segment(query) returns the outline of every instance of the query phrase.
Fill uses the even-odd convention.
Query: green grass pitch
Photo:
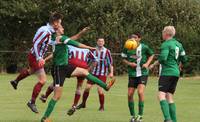
[[[87,108],[75,112],[74,116],[68,116],[66,113],[69,108],[70,108],[73,101],[74,94],[76,82],[75,78],[66,79],[64,86],[64,91],[61,100],[57,104],[51,116],[51,120],[54,122],[129,122],[130,117],[127,104],[127,76],[119,76],[116,83],[112,89],[106,94],[105,101],[105,112],[98,112],[99,105],[97,92],[95,85],[90,94],[87,104]],[[9,83],[10,80],[14,79],[17,75],[0,74],[0,122],[39,122],[47,106],[38,99],[36,103],[40,113],[36,114],[32,113],[27,107],[26,104],[30,98],[32,93],[33,86],[37,81],[36,76],[32,76],[22,81],[19,85],[17,91],[14,90]],[[191,78],[186,78],[180,79],[178,85],[177,90],[175,95],[175,99],[177,107],[178,122],[199,122],[200,114],[200,78],[196,77]],[[160,108],[159,103],[157,100],[157,78],[153,78],[149,78],[149,79],[145,94],[146,99],[145,103],[144,122],[163,122],[162,118],[163,119]],[[43,93],[51,82],[52,81],[50,76],[48,76],[48,82],[44,87],[41,93]],[[139,100],[138,99],[135,94],[135,100]]]

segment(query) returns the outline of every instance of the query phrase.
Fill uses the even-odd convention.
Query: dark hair
[[[57,12],[53,12],[53,14],[52,12],[49,18],[49,23],[52,24],[54,22],[60,20],[58,19],[63,19],[63,15]]]
[[[140,35],[142,34],[137,32],[129,36],[129,38],[135,38],[135,37],[139,38],[143,37]]]
[[[97,40],[100,39],[104,39],[104,37],[100,36],[96,38]]]
[[[138,38],[140,38],[142,37],[141,33],[137,32],[134,34],[138,36]]]

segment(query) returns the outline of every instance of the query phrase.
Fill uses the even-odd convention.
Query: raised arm
[[[82,35],[83,35],[90,30],[90,27],[85,27],[85,28],[75,35],[71,37],[70,38],[70,39],[75,40],[76,40],[82,37]]]

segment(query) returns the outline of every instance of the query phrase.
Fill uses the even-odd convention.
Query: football
[[[132,39],[128,39],[125,43],[124,48],[128,49],[129,50],[135,50],[138,46],[138,42],[136,40]]]

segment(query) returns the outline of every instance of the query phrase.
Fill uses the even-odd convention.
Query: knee
[[[55,95],[54,98],[54,100],[58,101],[59,99],[60,101],[61,95]]]
[[[103,94],[103,90],[102,89],[98,89],[98,94]]]
[[[158,95],[158,99],[161,100],[166,100],[166,93],[162,92],[159,92]]]
[[[88,86],[85,90],[85,92],[89,92],[91,88],[89,87]]]
[[[138,90],[138,95],[140,96],[144,96],[144,91],[140,90]]]
[[[132,99],[133,97],[133,92],[128,92],[128,99]]]

